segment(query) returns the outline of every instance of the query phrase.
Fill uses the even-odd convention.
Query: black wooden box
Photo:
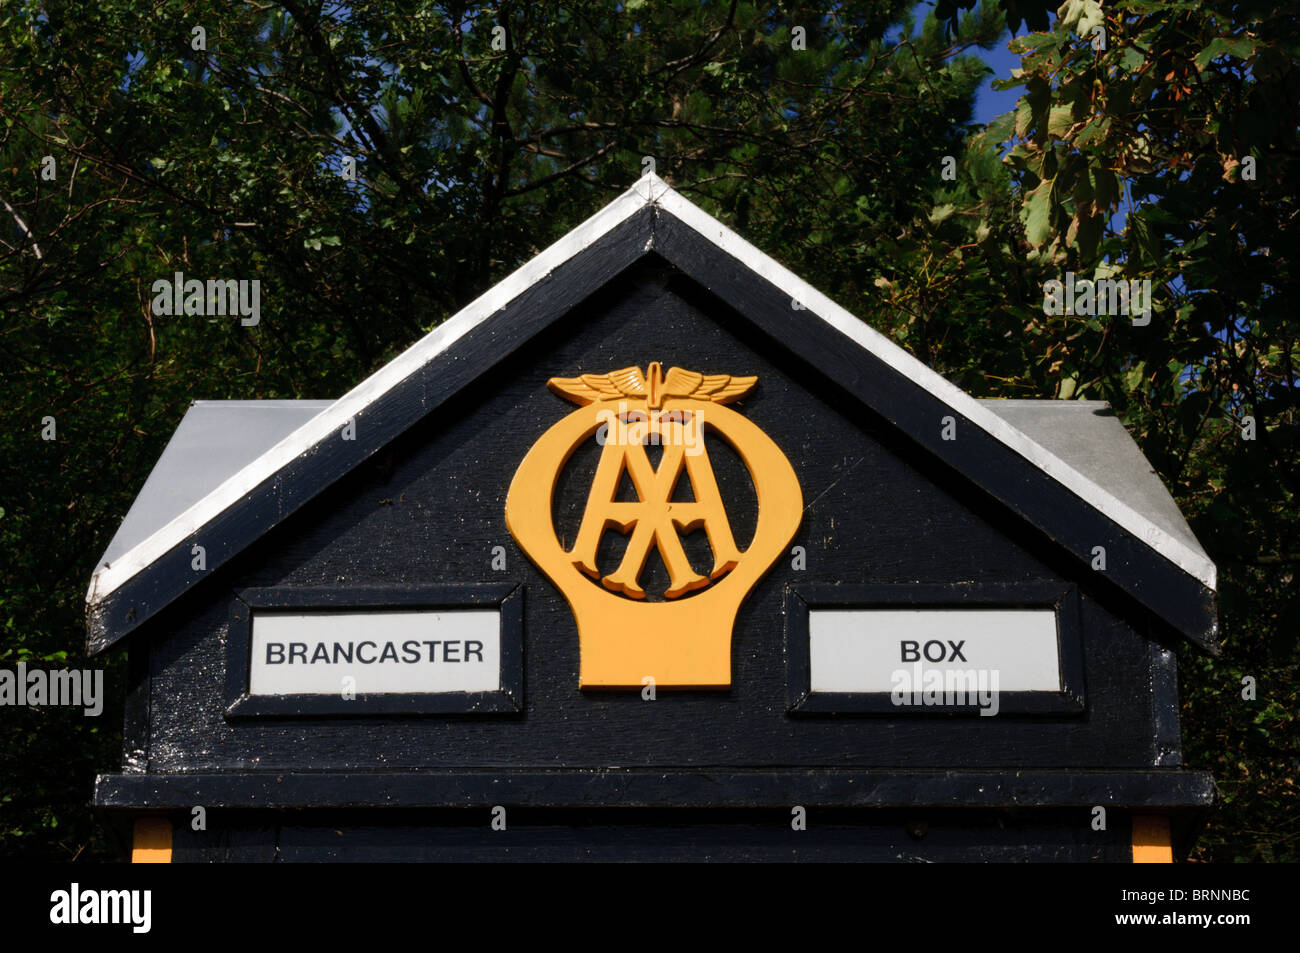
[[[136,859],[211,860],[715,859],[1010,860],[1163,860],[1185,849],[1213,793],[1209,776],[1182,768],[1174,646],[1180,638],[1217,652],[1213,567],[1121,423],[1099,402],[973,400],[711,219],[652,176],[337,401],[196,402],[100,562],[87,599],[91,651],[124,645],[131,671],[122,772],[99,777],[94,804],[136,827]],[[597,389],[631,367],[629,400],[658,414],[683,380],[757,377],[726,409],[760,430],[794,471],[800,498],[761,499],[748,439],[703,430],[704,445],[744,566],[770,505],[798,523],[733,610],[727,684],[592,684],[596,641],[633,637],[602,617],[587,618],[582,646],[571,602],[510,532],[505,505],[522,458],[575,406],[546,383],[591,374]],[[680,525],[683,552],[706,585],[684,596],[664,644],[687,656],[719,627],[707,602],[716,540]],[[566,552],[582,526],[603,446],[588,439],[556,471],[550,519]],[[652,545],[632,619],[676,578]],[[605,580],[634,543],[615,526],[602,533],[598,561]],[[659,503],[702,512],[703,490],[694,476]],[[974,674],[963,690],[925,693],[930,671]],[[647,492],[623,475],[616,501],[634,508]]]

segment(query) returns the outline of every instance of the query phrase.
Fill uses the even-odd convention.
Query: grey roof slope
[[[981,399],[980,403],[1129,505],[1186,546],[1209,559],[1163,482],[1107,402],[1102,400],[1065,400]]]
[[[195,401],[183,418],[99,563],[111,562],[162,527],[333,402],[329,400],[236,400],[228,401]],[[1168,491],[1106,401],[1011,400],[984,399],[979,402],[1133,508],[1175,538],[1200,553],[1205,554]]]
[[[157,531],[302,424],[332,404],[332,400],[201,400],[192,402],[97,565],[111,563]]]

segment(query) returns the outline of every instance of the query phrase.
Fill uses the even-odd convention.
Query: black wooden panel
[[[872,412],[852,411],[834,385],[807,386],[808,370],[720,303],[711,301],[662,264],[635,267],[510,357],[493,373],[465,387],[431,416],[358,468],[150,624],[154,674],[150,754],[152,770],[330,769],[506,765],[595,767],[604,765],[1137,767],[1153,765],[1157,734],[1150,702],[1152,657],[1129,600],[1096,579],[1013,513],[934,460]],[[663,692],[651,703],[630,692],[579,692],[577,631],[566,602],[516,548],[503,523],[505,492],[520,458],[538,436],[572,407],[545,389],[547,377],[608,370],[655,360],[700,371],[760,375],[757,391],[735,407],[774,438],[798,471],[807,507],[795,543],[808,550],[805,572],[781,558],[740,611],[733,642],[733,687],[728,692]],[[222,718],[227,615],[233,591],[240,588],[483,583],[522,580],[525,598],[525,711],[518,721],[492,723],[462,717],[327,719],[304,724],[250,721],[233,724]],[[941,723],[909,716],[861,721],[791,719],[786,712],[782,593],[788,585],[838,582],[861,584],[1047,583],[1079,587],[1087,710],[1080,716],[1006,716]],[[562,516],[579,506],[587,484],[573,477],[557,507]],[[744,506],[736,471],[719,467],[723,496]],[[506,574],[490,571],[493,545],[509,553]]]
[[[123,752],[123,771],[142,772],[147,771],[150,727],[150,706],[152,697],[150,663],[151,657],[147,646],[141,646],[128,653],[127,664],[127,693],[125,702],[122,746]]]
[[[590,769],[502,769],[363,771],[350,773],[271,771],[101,775],[96,781],[95,804],[131,808],[147,805],[160,809],[227,808],[353,808],[377,804],[386,808],[478,807],[493,804],[547,808],[638,807],[783,807],[795,804],[829,807],[893,808],[906,807],[948,808],[955,805],[1002,808],[1027,806],[1132,809],[1159,813],[1207,808],[1213,801],[1213,782],[1207,773],[1166,769],[1133,771],[979,770],[725,769],[707,768],[687,770],[606,767],[596,772]]]
[[[254,833],[265,840],[257,847],[247,846],[249,832],[210,830],[202,835],[179,830],[174,844],[174,862],[276,859],[283,862],[645,861],[784,862],[839,861],[918,862],[967,861],[993,862],[1130,861],[1130,826],[1118,816],[1108,831],[1094,831],[1079,812],[1044,811],[1031,815],[1015,812],[927,811],[899,812],[809,811],[806,830],[792,830],[790,810],[675,810],[509,811],[506,830],[491,830],[488,809],[474,811],[402,812],[309,812],[298,818],[263,818]]]
[[[1154,744],[1156,765],[1176,767],[1183,765],[1182,746],[1179,719],[1180,704],[1178,686],[1176,656],[1172,648],[1152,639],[1150,646],[1152,660],[1151,669],[1151,695],[1152,715],[1155,732]]]
[[[205,830],[194,831],[191,817],[176,816],[173,824],[172,863],[266,863],[281,859],[277,853],[279,824],[288,818],[262,813],[225,813],[208,811],[205,820]]]

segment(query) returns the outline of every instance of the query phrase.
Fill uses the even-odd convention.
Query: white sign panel
[[[501,687],[501,651],[500,612],[496,609],[342,612],[254,613],[252,623],[249,695],[339,695],[348,690],[358,695],[498,691]]]
[[[891,693],[903,686],[919,689],[928,684],[976,684],[1003,692],[1057,692],[1062,689],[1056,615],[1052,609],[814,609],[809,614],[810,662],[810,690],[815,693]]]

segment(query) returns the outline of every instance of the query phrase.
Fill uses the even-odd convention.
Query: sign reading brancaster
[[[796,473],[778,446],[752,422],[722,405],[740,399],[756,385],[758,378],[703,374],[673,367],[664,375],[658,363],[651,363],[645,375],[637,368],[548,380],[550,389],[581,406],[544,433],[520,463],[507,497],[506,522],[519,545],[566,597],[577,621],[581,654],[580,687],[729,687],[731,678],[731,634],[740,604],[792,539],[801,519],[803,501]],[[707,431],[721,437],[737,451],[753,483],[759,504],[753,540],[743,552],[738,549],[702,436]],[[595,436],[603,447],[574,546],[567,551],[558,539],[552,518],[552,502],[561,470],[579,445]],[[693,570],[678,535],[701,529],[705,531],[715,561],[707,577]],[[671,579],[661,601],[649,601],[639,581],[652,549],[658,551]],[[602,576],[595,558],[602,537],[609,530],[631,535],[617,569]],[[636,501],[617,500],[619,482],[626,471],[635,489]],[[684,474],[690,481],[693,500],[675,502],[673,493]],[[650,463],[645,444],[653,439],[663,450],[657,469]]]

